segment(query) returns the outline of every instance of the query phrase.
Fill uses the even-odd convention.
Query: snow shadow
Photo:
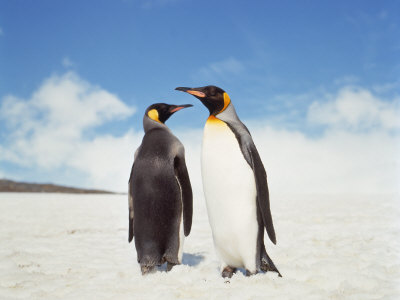
[[[200,262],[204,260],[204,255],[197,253],[198,254],[183,253],[182,264],[190,266],[197,266]]]
[[[204,255],[197,253],[198,254],[183,253],[182,261],[182,265],[187,265],[192,267],[194,266],[196,266],[201,263],[200,262],[204,260]],[[157,270],[162,272],[166,272],[167,270],[167,263],[165,263],[162,265],[157,267]]]

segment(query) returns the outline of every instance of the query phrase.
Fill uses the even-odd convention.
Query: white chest
[[[210,225],[212,229],[215,246],[222,256],[228,257],[232,260],[242,257],[244,253],[239,253],[240,249],[245,248],[245,244],[256,244],[257,227],[256,206],[256,189],[254,175],[252,170],[244,158],[235,135],[225,123],[217,119],[207,121],[204,131],[202,150],[202,171],[203,187],[205,195]],[[222,253],[227,249],[234,249],[231,253],[223,255]]]
[[[205,126],[202,149],[202,175],[204,188],[207,204],[215,205],[222,209],[234,210],[244,205],[255,204],[256,191],[254,175],[252,169],[244,158],[235,135],[225,123],[218,120],[211,121],[213,122],[208,121]]]
[[[204,131],[202,150],[202,166],[203,178],[213,186],[214,186],[211,182],[215,182],[215,186],[228,185],[242,181],[239,179],[246,174],[251,174],[253,173],[250,167],[244,158],[237,140],[234,134],[225,123],[217,119],[212,121],[207,121]]]

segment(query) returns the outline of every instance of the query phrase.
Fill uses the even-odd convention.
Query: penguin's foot
[[[145,274],[153,273],[155,270],[155,266],[153,266],[141,265],[141,269],[142,275],[147,275]]]
[[[246,277],[248,277],[254,275],[258,273],[257,271],[253,272],[250,271],[246,269],[246,275],[245,273]]]
[[[224,268],[221,274],[223,278],[231,278],[236,271],[236,268],[233,268],[229,266],[228,266]]]
[[[171,271],[172,269],[176,264],[174,263],[167,262],[167,272]]]

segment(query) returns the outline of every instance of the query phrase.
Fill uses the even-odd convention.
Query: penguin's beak
[[[174,89],[176,90],[186,92],[190,94],[200,98],[204,98],[206,97],[205,93],[202,92],[195,88],[182,87],[178,87]]]
[[[184,108],[191,107],[194,105],[190,104],[186,104],[184,105],[171,105],[171,108],[170,106],[169,111],[171,114],[176,112]]]

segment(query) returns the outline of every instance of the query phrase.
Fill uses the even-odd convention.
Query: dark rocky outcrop
[[[0,192],[18,192],[41,193],[65,193],[88,194],[114,194],[113,192],[91,189],[85,189],[69,187],[52,184],[42,184],[34,183],[18,182],[4,179],[0,179]]]

